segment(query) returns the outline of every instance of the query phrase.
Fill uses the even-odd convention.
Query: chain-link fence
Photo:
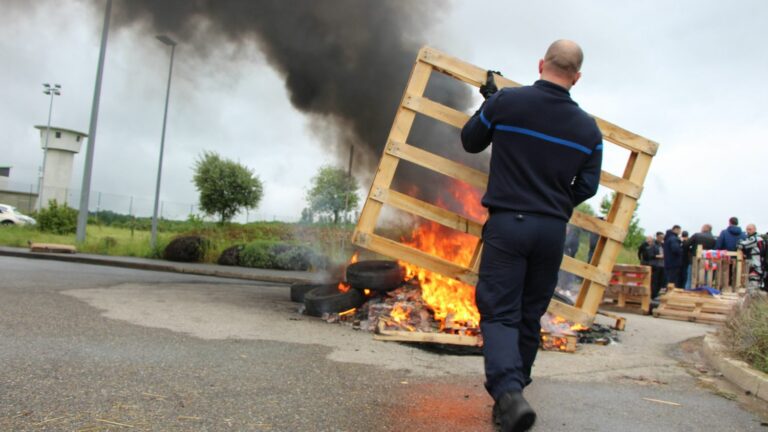
[[[108,211],[123,215],[138,217],[152,217],[154,205],[154,198],[145,196],[133,196],[103,191],[91,190],[89,204],[89,212],[97,213],[103,211]],[[11,205],[26,213],[31,213],[38,210],[40,203],[38,199],[38,185],[15,182],[7,182],[4,187],[0,187],[0,203]],[[163,200],[159,201],[158,218],[169,220],[187,220],[191,216],[203,218],[207,220],[215,220],[215,217],[205,217],[197,203]],[[55,199],[59,202],[74,208],[78,208],[80,204],[80,190],[75,189],[44,186],[43,197],[44,201]],[[274,214],[258,211],[246,210],[232,218],[234,222],[245,223],[257,221],[271,221],[298,222],[301,215]],[[43,202],[43,207],[48,203]]]

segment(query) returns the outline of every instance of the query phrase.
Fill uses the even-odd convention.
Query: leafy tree
[[[347,175],[344,170],[328,166],[320,167],[318,174],[312,179],[311,188],[308,192],[306,198],[311,212],[321,216],[325,215],[333,217],[333,223],[338,224],[341,216],[348,212],[355,210],[359,202],[359,198],[356,192],[358,185],[356,179]]]
[[[645,240],[645,234],[644,229],[639,226],[639,219],[637,216],[637,211],[639,207],[639,203],[638,203],[632,216],[628,230],[628,233],[623,243],[625,247],[635,251]],[[616,196],[616,192],[614,192],[609,196],[604,196],[600,204],[600,211],[603,216],[607,216],[610,210],[612,204]]]
[[[218,215],[221,224],[227,222],[242,209],[248,209],[257,207],[263,195],[263,186],[261,180],[247,167],[231,160],[223,159],[215,152],[204,152],[195,164],[194,182],[200,194],[200,207],[207,215]]]

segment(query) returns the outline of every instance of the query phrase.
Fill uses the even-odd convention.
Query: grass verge
[[[721,333],[723,342],[740,358],[764,373],[768,373],[768,299],[762,295],[752,295],[747,298],[744,303],[727,321]]]

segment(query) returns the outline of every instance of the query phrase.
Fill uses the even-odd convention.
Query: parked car
[[[36,224],[36,220],[32,218],[21,213],[19,210],[12,206],[5,204],[0,204],[0,225],[32,225]]]

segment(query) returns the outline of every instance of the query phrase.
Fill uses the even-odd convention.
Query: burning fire
[[[351,286],[344,281],[343,281],[338,284],[338,288],[339,292],[345,293],[349,291],[351,287]],[[347,265],[348,266],[357,262],[358,262],[359,257],[359,253],[355,252],[352,256],[350,260]],[[365,295],[367,296],[370,292],[370,290],[366,290]]]
[[[475,287],[400,260],[400,265],[406,269],[406,279],[416,279],[421,287],[423,299],[432,310],[436,320],[440,322],[442,331],[450,331],[461,327],[477,334],[480,318],[475,302]],[[473,236],[450,229],[428,220],[414,229],[410,235],[410,239],[400,239],[404,244],[463,266],[469,266],[478,240]],[[454,182],[450,189],[451,195],[464,214],[480,222],[486,219],[487,213],[480,203],[480,192],[461,182]],[[441,202],[437,203],[443,207],[454,207]],[[396,314],[393,309],[393,319]]]

